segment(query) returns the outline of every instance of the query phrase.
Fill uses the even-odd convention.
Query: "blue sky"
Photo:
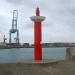
[[[9,40],[9,29],[11,29],[12,21],[13,10],[17,9],[19,14],[18,17],[18,28],[20,32],[20,41],[21,43],[26,42],[33,43],[34,39],[33,41],[34,37],[33,38],[34,34],[34,27],[33,23],[30,19],[31,16],[35,15],[35,10],[37,6],[39,6],[41,13],[41,15],[46,17],[46,19],[42,24],[42,42],[75,42],[75,0],[0,0],[0,33],[1,31],[0,35],[1,37],[0,36],[0,41],[2,41],[2,36],[1,34],[5,34],[8,40],[7,41]]]

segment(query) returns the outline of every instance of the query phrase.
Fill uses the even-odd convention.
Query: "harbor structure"
[[[41,46],[42,40],[42,30],[41,29],[42,25],[42,21],[46,20],[45,19],[45,17],[44,16],[40,16],[40,11],[38,6],[36,9],[36,15],[31,17],[31,19],[34,23],[34,61],[41,61],[42,59],[42,44]]]
[[[16,37],[15,38],[16,42],[15,43],[19,44],[19,30],[17,28],[17,23],[18,15],[18,11],[16,10],[14,10],[13,13],[12,26],[12,27],[9,32],[9,44],[12,44],[12,38],[13,36],[11,35],[16,33]]]

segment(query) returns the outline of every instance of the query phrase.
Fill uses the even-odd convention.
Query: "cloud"
[[[17,9],[19,14],[18,19],[18,27],[20,31],[20,38],[21,42],[24,42],[25,39],[25,42],[28,38],[30,41],[31,42],[33,42],[33,34],[31,33],[34,33],[33,28],[33,23],[30,19],[31,16],[35,15],[35,9],[37,5],[39,5],[41,13],[41,15],[45,16],[46,18],[46,20],[42,23],[43,25],[42,24],[43,28],[42,27],[43,31],[42,33],[43,37],[43,42],[60,42],[58,41],[65,42],[73,42],[75,41],[74,37],[75,39],[74,31],[75,33],[75,9],[74,11],[75,7],[75,0],[0,0],[0,8],[1,6],[0,13],[0,26],[3,32],[3,28],[4,29],[6,29],[7,32],[5,32],[5,30],[4,32],[8,35],[7,33],[9,33],[8,31],[10,30],[7,30],[11,28],[12,14],[13,9]],[[22,37],[25,38],[23,41]]]
[[[30,7],[30,8],[34,6],[35,5],[35,1],[33,0],[4,0],[7,2],[16,6],[18,6],[22,5]]]

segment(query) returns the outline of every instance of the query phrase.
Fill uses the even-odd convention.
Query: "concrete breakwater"
[[[75,47],[70,47],[66,49],[66,59],[71,60],[75,60]]]
[[[57,62],[53,63],[41,64],[31,64],[19,63],[11,64],[13,63],[9,64],[0,64],[0,75],[75,75],[75,61],[71,61],[73,60],[69,61],[60,61],[56,63]]]

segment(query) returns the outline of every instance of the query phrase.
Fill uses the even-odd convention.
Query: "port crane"
[[[3,43],[5,44],[7,39],[4,34],[3,39]]]
[[[12,39],[11,35],[16,33],[16,44],[19,44],[19,30],[17,28],[17,23],[18,15],[18,11],[16,10],[14,10],[13,13],[12,26],[12,27],[9,32],[9,44],[12,44]]]
[[[7,39],[4,34],[0,31],[1,36],[2,34],[2,39],[3,39],[1,43],[2,43],[3,46],[6,46],[6,41]]]

